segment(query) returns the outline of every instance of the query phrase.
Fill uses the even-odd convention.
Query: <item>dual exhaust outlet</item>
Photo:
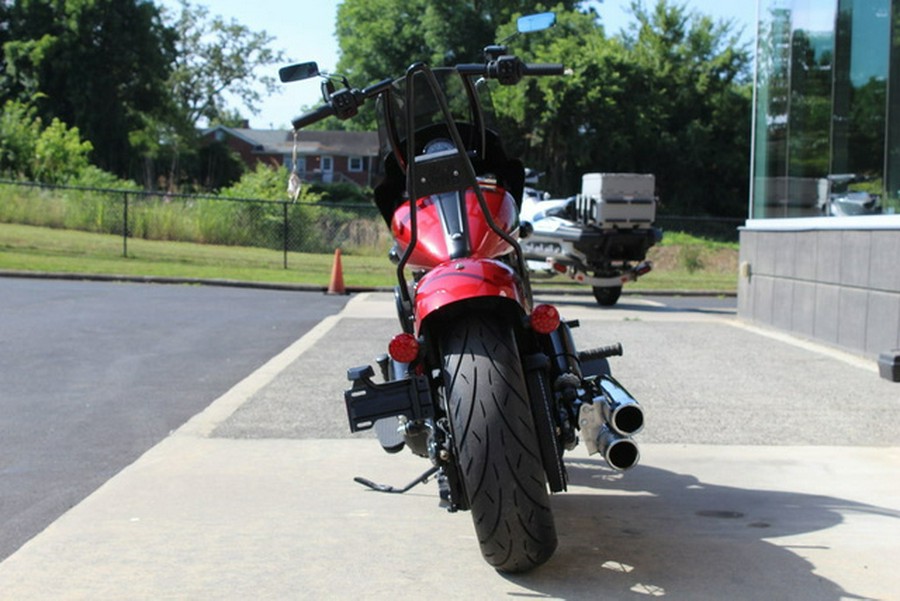
[[[579,412],[579,424],[584,442],[589,454],[601,453],[611,468],[618,470],[627,470],[636,465],[640,457],[639,449],[632,436],[640,432],[644,424],[643,410],[637,401],[615,380],[610,376],[602,375],[593,382],[601,393],[594,397],[592,403],[582,403]]]

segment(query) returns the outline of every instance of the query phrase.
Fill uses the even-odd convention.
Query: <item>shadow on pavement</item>
[[[703,484],[692,476],[641,465],[624,477],[599,462],[587,459],[568,464],[571,487],[601,488],[609,493],[602,496],[578,494],[576,490],[552,498],[560,542],[556,555],[546,566],[526,576],[506,576],[509,580],[542,596],[567,598],[637,599],[651,597],[671,599],[803,599],[826,601],[863,598],[814,572],[817,567],[802,556],[830,550],[826,545],[778,546],[768,539],[826,530],[843,523],[846,515],[853,513],[898,519],[900,512],[831,497]],[[847,556],[848,570],[865,570],[857,558]]]

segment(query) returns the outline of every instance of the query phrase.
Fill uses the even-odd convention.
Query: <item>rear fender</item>
[[[512,268],[505,264],[492,259],[475,259],[467,258],[448,262],[434,268],[421,278],[417,284],[414,303],[415,307],[415,330],[420,333],[422,325],[429,317],[461,302],[476,299],[506,299],[519,305],[525,314],[530,314],[531,305],[525,293],[522,280]]]

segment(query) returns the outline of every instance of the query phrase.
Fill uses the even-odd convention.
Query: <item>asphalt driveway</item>
[[[232,288],[0,278],[0,505],[0,560],[9,554],[178,427],[327,316],[340,310],[348,299],[309,292],[282,292]]]

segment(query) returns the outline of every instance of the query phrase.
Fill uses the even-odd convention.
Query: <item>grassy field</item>
[[[333,254],[288,253],[286,270],[283,252],[267,249],[128,239],[126,258],[121,236],[0,223],[0,270],[108,275],[230,280],[283,284],[329,285],[333,262]],[[737,245],[715,243],[680,234],[667,234],[663,243],[651,249],[648,258],[654,262],[654,271],[637,282],[627,284],[626,290],[656,290],[734,292],[737,284]],[[396,280],[394,267],[386,258],[342,253],[343,278],[347,287],[393,286]],[[534,285],[583,289],[587,288],[562,276],[548,280],[534,279]]]

